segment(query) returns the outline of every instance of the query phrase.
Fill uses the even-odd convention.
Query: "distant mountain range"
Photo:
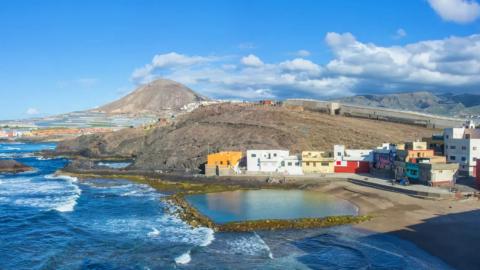
[[[378,107],[402,110],[414,111],[447,116],[467,117],[472,116],[476,117],[480,116],[480,94],[456,94],[448,93],[436,94],[431,92],[419,91],[420,92],[401,93],[377,95],[360,95],[336,99],[338,102],[362,106]]]

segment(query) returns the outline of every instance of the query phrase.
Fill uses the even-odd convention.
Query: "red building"
[[[370,165],[368,161],[337,161],[335,162],[334,171],[336,173],[354,173],[356,174],[369,173],[370,167]]]

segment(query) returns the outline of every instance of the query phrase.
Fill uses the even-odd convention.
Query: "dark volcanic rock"
[[[0,160],[0,172],[10,172],[15,173],[29,171],[33,170],[34,169],[14,160]]]

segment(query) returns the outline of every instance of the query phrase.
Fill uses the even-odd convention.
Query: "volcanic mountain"
[[[180,110],[184,105],[208,99],[199,95],[187,87],[177,82],[165,79],[159,79],[141,86],[126,96],[116,101],[112,102],[94,110],[95,111],[113,114],[133,114],[150,113],[157,114],[169,111],[175,112]]]

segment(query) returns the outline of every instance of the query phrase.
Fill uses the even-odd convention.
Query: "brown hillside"
[[[205,162],[208,151],[259,149],[281,148],[290,150],[296,154],[304,150],[332,150],[334,144],[343,144],[355,148],[371,148],[379,145],[384,142],[402,142],[432,135],[435,130],[414,126],[363,119],[334,116],[313,112],[302,112],[290,110],[285,108],[224,104],[219,104],[200,108],[189,114],[182,116],[175,124],[165,127],[158,127],[149,131],[138,129],[125,130],[106,135],[83,136],[74,140],[62,143],[58,147],[58,152],[69,153],[82,153],[86,156],[137,156],[134,168],[151,170],[162,169],[197,169]],[[125,135],[126,131],[135,134],[135,138]]]
[[[126,114],[149,113],[161,113],[167,111],[177,111],[185,105],[193,102],[205,100],[205,98],[197,94],[187,87],[179,83],[169,80],[163,79],[159,79],[141,86],[131,93],[124,97],[118,100],[94,110],[97,111],[113,114]]]

